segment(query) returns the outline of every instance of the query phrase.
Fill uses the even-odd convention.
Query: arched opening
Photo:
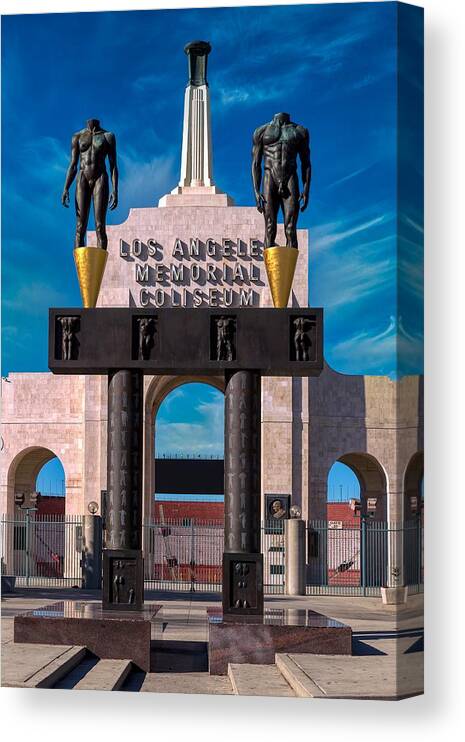
[[[8,474],[8,485],[14,499],[13,515],[6,523],[3,560],[8,565],[12,565],[13,573],[27,584],[40,584],[43,579],[63,577],[66,546],[65,501],[65,472],[61,462],[53,451],[44,447],[32,446],[19,453],[12,462]],[[46,493],[42,493],[40,489],[48,489]],[[36,493],[41,494],[38,499]]]
[[[159,409],[168,395],[177,389],[191,383],[198,384],[205,384],[224,393],[224,379],[220,377],[157,376],[151,380],[145,393],[144,416],[144,520],[150,520],[153,516],[154,495],[157,490],[155,471],[155,453],[157,422]],[[164,453],[157,443],[157,452]]]
[[[385,473],[377,460],[369,454],[363,453],[349,453],[340,457],[338,461],[350,468],[356,477],[360,486],[359,507],[359,515],[362,517],[368,517],[373,521],[387,521],[387,485]],[[357,510],[357,502],[353,505]]]
[[[318,539],[323,548],[323,569],[326,562],[326,578],[327,584],[336,587],[378,587],[386,584],[387,564],[387,484],[384,472],[378,461],[366,453],[353,452],[345,454],[335,461],[328,473],[327,490],[327,520]]]
[[[341,461],[337,461],[333,463],[328,475],[327,494],[327,518],[331,521],[341,521],[351,520],[355,514],[353,509],[351,509],[351,501],[356,500],[360,500],[361,489],[359,480],[351,467]]]
[[[163,400],[156,411],[155,434],[155,503],[157,516],[163,502],[177,504],[172,516],[189,517],[189,506],[195,502],[198,517],[211,518],[222,517],[223,487],[224,429],[224,396],[218,389],[205,383],[188,382],[173,389]]]
[[[52,478],[57,488],[58,485],[55,480],[61,479],[59,486],[64,495],[65,487],[65,474],[64,469],[60,461],[54,452],[48,448],[36,446],[32,446],[20,452],[12,461],[8,474],[8,485],[13,495],[24,494],[25,498],[22,506],[26,507],[31,505],[31,494],[37,491],[38,483],[44,483],[48,477],[51,486]],[[45,477],[39,477],[44,470]],[[54,476],[50,477],[50,472],[54,472]]]
[[[422,450],[414,454],[407,465],[404,478],[404,521],[410,521],[422,515],[423,507],[423,490],[424,468],[424,455]]]
[[[412,456],[406,468],[404,479],[404,509],[403,542],[404,582],[407,585],[421,585],[423,581],[423,489],[424,467],[424,453],[420,450]]]
[[[63,466],[59,458],[55,457],[42,466],[37,476],[36,481],[35,490],[40,493],[40,498],[38,502],[38,513],[41,515],[65,515],[65,474]]]
[[[203,588],[208,584],[217,587],[221,582],[224,509],[224,382],[221,378],[155,377],[146,395],[145,510],[144,547],[145,580],[159,586],[162,580],[177,581],[181,587],[191,587],[194,582]]]

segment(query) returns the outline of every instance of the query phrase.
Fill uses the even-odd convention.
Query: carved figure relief
[[[61,337],[60,360],[77,360],[79,353],[79,344],[76,336],[80,326],[79,317],[73,316],[64,316],[62,317],[58,317],[57,320],[61,328]]]
[[[112,602],[116,604],[133,604],[135,600],[135,589],[133,584],[135,560],[116,559],[113,563],[112,592]]]
[[[138,360],[150,360],[152,350],[155,343],[154,341],[156,329],[155,319],[151,317],[137,317],[138,331]]]
[[[230,362],[236,360],[236,318],[224,315],[213,318],[214,326],[214,339],[215,341],[212,356],[213,360]]]
[[[234,578],[235,582],[234,599],[238,593],[242,596],[234,600],[234,607],[239,608],[246,608],[250,607],[250,604],[246,597],[243,596],[247,594],[248,581],[247,580],[249,573],[249,565],[245,562],[237,562],[234,566],[235,577]]]
[[[306,317],[298,317],[293,320],[293,332],[294,360],[299,361],[310,361],[310,350],[312,346],[311,332],[313,328],[312,324]]]

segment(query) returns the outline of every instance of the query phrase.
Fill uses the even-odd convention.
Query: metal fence
[[[222,591],[222,563],[224,544],[224,522],[185,518],[157,520],[144,523],[143,530],[144,565],[144,579],[146,588],[153,589],[188,591]],[[275,521],[261,523],[261,540],[264,557],[264,591],[268,594],[284,593],[284,523]]]
[[[0,523],[1,553],[1,564],[2,574],[16,575],[16,584],[20,586],[82,586],[82,532],[83,518],[79,515],[42,515],[29,511],[17,511],[12,517],[2,516]]]
[[[402,523],[389,523],[362,518],[350,522],[334,521],[308,521],[307,526],[307,581],[306,593],[312,595],[322,594],[345,595],[379,595],[382,586],[409,585],[409,593],[422,591],[423,582],[423,527],[420,520]]]
[[[374,521],[365,518],[346,522],[321,520],[307,522],[306,591],[308,595],[328,594],[337,595],[379,595],[381,587],[386,585],[407,584],[410,592],[421,592],[423,584],[423,526],[420,519],[400,524]],[[1,517],[0,523],[2,574],[15,575],[18,586],[82,586],[83,516],[57,515],[41,516],[34,512],[27,511]],[[224,521],[183,518],[174,520],[159,520],[143,523],[144,579],[146,588],[179,591],[221,591],[224,536]],[[261,547],[263,555],[265,594],[285,594],[285,547],[284,522],[272,520],[261,523]]]

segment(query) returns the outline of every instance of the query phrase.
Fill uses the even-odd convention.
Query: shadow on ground
[[[160,673],[175,673],[208,672],[208,642],[190,641],[151,640],[151,672]]]

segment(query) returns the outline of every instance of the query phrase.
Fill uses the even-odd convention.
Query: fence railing
[[[221,591],[222,583],[222,564],[224,545],[224,521],[192,519],[184,519],[167,519],[145,522],[143,527],[144,577],[145,587],[151,589],[190,591]],[[284,593],[284,523],[276,521],[261,523],[261,543],[264,556],[264,591],[268,594]]]
[[[409,585],[409,592],[421,592],[423,583],[423,527],[420,519],[400,524],[374,521],[364,518],[349,522],[329,521],[308,521],[306,545],[306,592],[310,595],[326,594],[341,595],[379,595],[382,585]],[[15,575],[18,586],[83,586],[83,516],[55,515],[41,516],[34,512],[27,511],[0,518],[2,574]],[[177,591],[221,591],[224,536],[223,520],[175,519],[146,521],[143,526],[144,578],[146,588]],[[285,522],[277,520],[261,523],[261,548],[263,555],[264,594],[285,594]]]
[[[409,592],[420,592],[423,584],[423,527],[420,520],[398,523],[371,520],[367,517],[348,522],[323,520],[307,522],[307,594],[379,595],[382,586],[409,585]]]
[[[18,586],[44,586],[52,584],[59,586],[82,586],[82,533],[83,517],[79,515],[42,515],[26,510],[25,512],[17,511],[12,517],[2,516],[0,523],[1,555],[2,574],[14,575]]]

